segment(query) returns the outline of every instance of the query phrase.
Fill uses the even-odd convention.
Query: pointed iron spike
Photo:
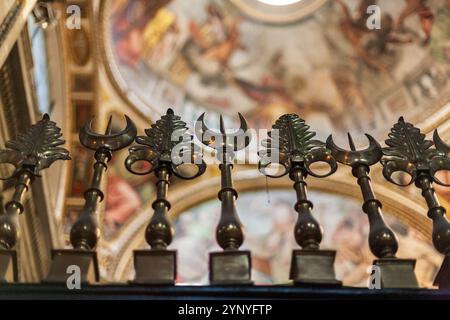
[[[438,149],[438,150],[448,154],[450,153],[450,145],[449,145],[443,141],[441,137],[440,137],[437,129],[436,129],[433,134],[433,141],[435,145],[436,149]]]
[[[224,136],[226,133],[225,126],[224,124],[223,117],[224,116],[220,115],[220,131]]]
[[[398,122],[405,123],[404,117],[402,116],[401,116],[398,121]]]
[[[166,113],[168,115],[174,115],[174,112],[172,108],[169,108]]]
[[[108,122],[107,127],[105,131],[105,135],[110,135],[112,131],[112,117],[114,116],[110,115]]]
[[[208,131],[209,131],[209,129],[206,125],[204,120],[205,114],[206,113],[202,113],[198,119],[197,118],[197,122],[201,122],[201,129],[203,134]]]
[[[42,118],[42,120],[49,121],[50,119],[50,117],[48,113],[45,113]]]
[[[348,131],[347,136],[348,134],[348,139],[350,148],[352,151],[356,151],[356,148],[352,137],[350,133]]]
[[[203,140],[205,139],[205,134],[207,134],[207,132],[211,133],[211,132],[204,122],[204,118],[205,114],[206,113],[201,114],[195,123],[195,124],[194,128],[196,137],[203,143],[203,144],[208,145],[207,141]]]
[[[90,120],[87,120],[84,126],[84,130],[89,133],[94,132],[92,126],[95,118],[93,115]]]
[[[326,145],[328,149],[329,149],[333,152],[346,153],[347,151],[336,145],[331,135],[330,134],[326,141]]]
[[[373,137],[370,135],[366,133],[365,136],[368,138],[369,142],[369,147],[365,150],[377,150],[375,149],[381,150],[382,148],[378,141]]]
[[[242,114],[240,113],[238,113],[240,120],[240,129],[244,132],[246,132],[248,130],[248,126],[246,121]]]

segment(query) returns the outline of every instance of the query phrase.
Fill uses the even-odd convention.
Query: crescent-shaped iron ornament
[[[369,145],[366,149],[360,150],[346,150],[336,145],[331,134],[327,139],[326,146],[331,152],[333,156],[338,162],[349,166],[353,166],[359,164],[370,166],[380,161],[383,155],[381,146],[370,134],[365,134],[369,141]]]
[[[239,129],[231,133],[226,132],[226,131],[222,115],[220,115],[220,132],[209,129],[205,122],[205,112],[199,116],[194,126],[196,138],[203,143],[202,144],[219,151],[224,149],[228,150],[228,148],[235,151],[241,150],[247,147],[250,143],[251,137],[248,132],[248,126],[246,121],[242,114],[238,113],[240,121]]]
[[[137,129],[133,121],[125,114],[126,126],[123,130],[119,132],[113,133],[108,132],[104,134],[100,134],[93,131],[92,127],[93,119],[88,120],[80,131],[79,135],[80,143],[87,148],[92,150],[96,150],[102,147],[108,149],[112,151],[116,151],[126,147],[130,145],[134,140],[137,134]],[[108,128],[110,128],[111,121],[108,125]]]
[[[450,153],[450,145],[444,142],[439,135],[438,130],[436,129],[433,134],[433,141],[435,145],[436,149],[442,152],[447,155],[449,155]]]

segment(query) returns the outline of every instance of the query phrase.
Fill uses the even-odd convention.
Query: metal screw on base
[[[398,247],[398,241],[393,231],[388,227],[383,218],[381,202],[376,198],[371,185],[371,181],[369,176],[370,166],[379,162],[382,157],[382,149],[378,142],[371,136],[367,134],[366,135],[370,142],[368,149],[357,151],[351,135],[348,135],[350,150],[345,150],[337,146],[334,142],[331,135],[327,140],[327,148],[331,150],[333,156],[338,162],[352,167],[352,174],[356,178],[362,194],[364,201],[362,208],[368,217],[370,229],[369,234],[369,246],[373,254],[379,259],[374,261],[374,265],[380,266],[381,284],[383,288],[414,288],[419,286],[414,272],[415,260],[409,259],[397,259],[396,254]]]

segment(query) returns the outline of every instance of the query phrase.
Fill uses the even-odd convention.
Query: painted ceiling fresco
[[[176,0],[147,1],[143,0],[112,0],[106,2],[104,10],[105,36],[107,64],[114,82],[127,102],[152,119],[157,119],[170,106],[191,124],[202,112],[209,111],[207,118],[213,126],[217,113],[222,113],[230,119],[237,111],[241,112],[255,128],[267,128],[283,113],[298,113],[323,137],[331,132],[364,131],[384,137],[392,123],[402,114],[412,121],[420,121],[450,100],[450,29],[449,20],[450,2],[446,0],[371,0],[346,0],[328,1],[316,10],[300,20],[288,23],[267,23],[248,16],[234,1]],[[381,29],[369,30],[366,25],[368,4],[378,3],[381,11]]]
[[[292,206],[296,202],[295,193],[282,190],[271,190],[268,196],[265,191],[244,192],[240,194],[237,203],[237,209],[242,222],[246,229],[246,238],[242,247],[252,251],[253,280],[258,284],[274,284],[287,283],[292,251],[298,248],[293,235],[293,229],[298,216]],[[375,257],[371,254],[368,244],[369,227],[366,215],[362,212],[360,203],[350,198],[311,190],[308,195],[315,204],[313,213],[323,227],[324,237],[320,247],[337,250],[335,266],[337,277],[343,280],[345,286],[367,286],[368,270]],[[183,212],[175,222],[175,239],[170,247],[178,250],[178,281],[182,283],[203,284],[208,283],[208,252],[221,250],[215,240],[215,229],[220,217],[220,203],[214,199]],[[422,235],[399,220],[387,213],[386,220],[397,235],[399,240],[398,257],[417,259],[415,271],[421,286],[431,287],[435,275],[441,263],[442,258],[434,249],[429,240],[424,240]]]

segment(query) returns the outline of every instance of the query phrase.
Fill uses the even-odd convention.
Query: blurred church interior
[[[237,114],[241,113],[251,128],[269,130],[278,118],[285,114],[297,114],[317,133],[316,138],[324,142],[331,133],[337,145],[347,146],[347,132],[351,132],[358,150],[365,148],[367,132],[384,146],[393,124],[402,116],[421,130],[430,141],[436,128],[442,141],[450,142],[450,0],[304,0],[290,1],[244,0],[1,0],[0,7],[0,148],[48,114],[61,130],[72,161],[59,161],[36,177],[23,200],[24,212],[19,216],[20,236],[17,247],[18,283],[40,283],[46,279],[51,268],[53,249],[71,249],[70,230],[82,212],[93,172],[94,152],[80,143],[79,132],[93,116],[93,129],[103,131],[112,115],[112,132],[125,127],[124,114],[133,120],[139,136],[171,108],[193,130],[195,122],[203,112],[209,127],[218,129],[220,114],[228,128],[238,127]],[[298,199],[288,175],[278,179],[268,178],[259,171],[257,155],[238,151],[237,158],[247,160],[233,167],[234,186],[239,193],[236,205],[246,235],[241,249],[251,251],[251,278],[255,285],[289,284],[292,250],[299,248],[293,233],[298,215],[293,208]],[[123,166],[130,150],[123,148],[115,152],[102,181],[105,198],[97,208],[100,236],[96,247],[100,284],[125,283],[136,278],[132,251],[149,249],[144,232],[153,211],[157,179],[154,175],[134,175]],[[339,164],[339,170],[325,178],[308,177],[308,198],[314,204],[313,215],[324,229],[320,249],[336,250],[334,265],[337,279],[346,287],[366,287],[374,255],[368,246],[369,222],[363,211],[360,189],[350,167]],[[174,238],[168,249],[177,250],[176,283],[180,285],[208,285],[208,253],[220,250],[215,231],[222,209],[216,193],[221,189],[221,172],[216,164],[209,164],[204,174],[192,181],[171,176],[168,200],[171,204],[168,214],[174,228]],[[417,186],[398,187],[384,179],[382,165],[378,163],[369,168],[373,189],[383,206],[384,219],[398,238],[398,258],[415,259],[415,274],[420,288],[437,289],[434,280],[445,258],[432,243],[432,220],[427,217],[428,205]],[[434,184],[437,197],[450,218],[450,188]],[[374,4],[380,8],[381,29],[368,28],[368,6]],[[1,185],[2,209],[14,193],[14,180],[4,180]],[[441,182],[450,183],[450,170],[437,172]],[[1,176],[8,176],[8,165],[1,165]],[[255,137],[250,144],[256,149],[259,142]]]

